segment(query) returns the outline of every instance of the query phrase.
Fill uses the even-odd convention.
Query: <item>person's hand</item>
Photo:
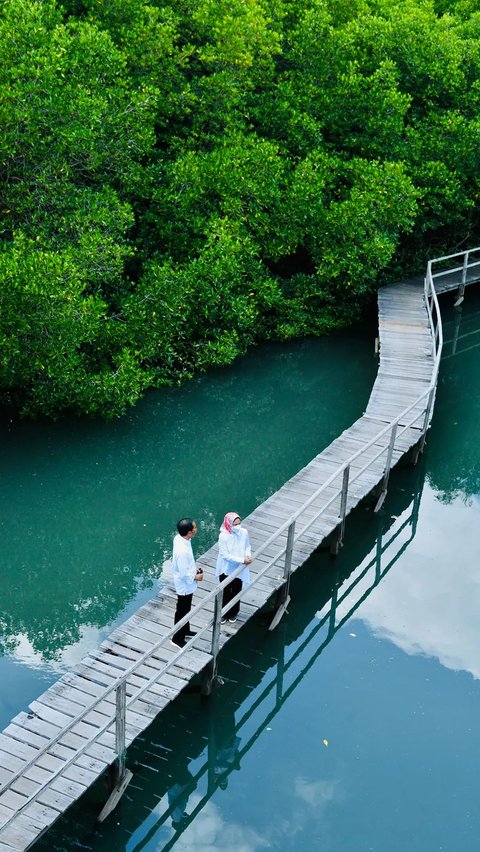
[[[248,565],[251,564],[252,560],[252,557],[250,556],[245,556],[244,560],[244,564]]]
[[[196,581],[202,581],[204,577],[203,569],[199,568],[197,569],[197,573],[195,577]]]

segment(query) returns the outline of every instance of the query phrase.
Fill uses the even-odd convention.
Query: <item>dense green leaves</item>
[[[66,410],[105,416],[120,414],[149,386],[175,383],[213,364],[225,364],[258,339],[323,333],[353,318],[379,283],[427,255],[454,249],[458,242],[479,240],[480,18],[475,2],[446,0],[165,0],[161,3],[138,0],[41,0],[4,0],[0,5],[0,345],[0,389],[4,400],[31,414],[55,416]]]

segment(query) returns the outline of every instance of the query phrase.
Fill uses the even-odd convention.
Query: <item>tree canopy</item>
[[[350,321],[379,283],[423,266],[426,256],[479,240],[480,17],[475,0],[160,0],[148,3],[141,0],[0,0],[0,386],[1,400],[27,414],[55,416],[67,411],[108,417],[120,414],[149,387],[175,383],[211,365],[228,363],[254,341],[322,333]]]

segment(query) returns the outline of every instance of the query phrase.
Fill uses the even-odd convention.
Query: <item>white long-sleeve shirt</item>
[[[174,536],[173,545],[173,551],[172,564],[171,568],[176,592],[180,595],[192,594],[196,587],[196,583],[195,578],[197,571],[192,549],[191,541],[186,539],[179,534]]]
[[[225,530],[221,530],[218,541],[219,551],[217,561],[215,574],[218,578],[221,574],[229,575],[243,563],[245,556],[251,556],[251,546],[248,531],[243,527],[237,526],[238,533],[230,533]],[[245,565],[243,571],[237,576],[247,587],[250,582],[249,566]]]

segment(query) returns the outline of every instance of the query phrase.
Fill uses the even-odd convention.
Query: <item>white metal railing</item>
[[[417,399],[335,470],[304,504],[270,535],[254,554],[254,559],[266,553],[270,546],[286,533],[287,541],[264,565],[252,579],[252,583],[228,603],[226,610],[235,602],[248,596],[249,591],[283,556],[284,606],[287,599],[293,548],[296,542],[339,500],[339,513],[333,515],[338,522],[338,542],[342,540],[351,486],[384,454],[386,458],[382,481],[382,495],[385,495],[395,447],[402,434],[412,427],[419,428],[419,443],[422,450],[431,418],[443,341],[442,323],[433,279],[461,270],[464,284],[470,267],[480,266],[480,260],[469,265],[469,256],[480,248],[429,261],[424,286],[425,303],[432,337],[432,377],[428,388],[419,395]],[[225,580],[209,593],[160,639],[125,670],[119,671],[118,679],[108,686],[102,694],[87,705],[76,715],[72,709],[72,718],[56,735],[34,753],[31,758],[0,787],[0,793],[8,788],[45,754],[49,753],[70,732],[81,722],[88,721],[88,716],[95,711],[107,712],[105,723],[93,729],[91,737],[86,738],[83,731],[78,735],[85,739],[84,744],[59,766],[38,789],[30,794],[20,808],[9,817],[0,821],[0,833],[28,804],[37,799],[43,789],[75,762],[96,743],[103,746],[114,755],[118,784],[125,771],[125,721],[128,709],[144,695],[190,649],[211,631],[210,686],[216,674],[219,645],[223,589],[244,569],[242,565]],[[210,611],[213,605],[213,618],[168,661],[127,698],[126,687],[129,678],[150,658],[155,657],[179,629],[201,611]],[[296,521],[337,481],[338,485],[333,494],[310,518],[299,531],[295,531]],[[388,440],[366,463],[352,473],[352,465],[365,452],[383,440],[389,434]],[[461,266],[433,273],[432,265],[459,257],[463,258]],[[110,641],[106,640],[101,647],[108,651]],[[108,734],[107,742],[99,742],[103,734]],[[111,665],[115,667],[115,658],[112,653]]]
[[[465,289],[467,283],[480,280],[480,259],[474,260],[473,257],[480,254],[480,246],[475,248],[430,260],[427,267],[427,277],[430,277],[431,281],[438,281],[441,289],[452,290],[458,288],[457,300],[455,304],[457,306],[463,301]],[[461,260],[460,265],[452,267],[448,262],[457,258]],[[446,286],[442,287],[442,279],[450,278],[450,287],[446,281]],[[433,272],[434,267],[438,270]]]

